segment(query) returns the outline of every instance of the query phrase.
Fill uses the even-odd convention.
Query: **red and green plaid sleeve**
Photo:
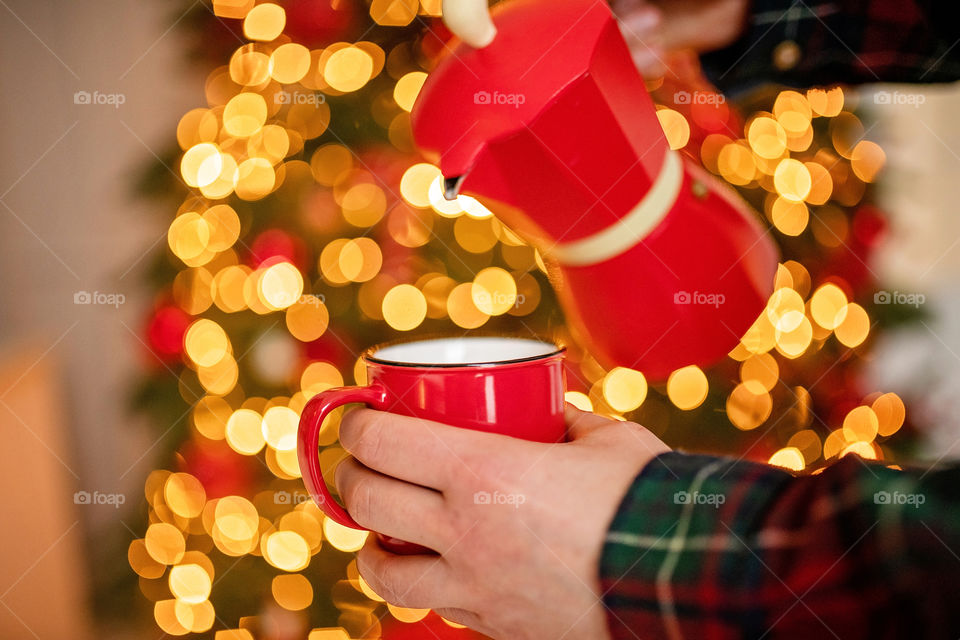
[[[848,455],[818,475],[795,477],[774,467],[750,462],[673,452],[659,456],[642,471],[626,495],[609,530],[601,560],[601,583],[611,634],[616,640],[666,638],[955,638],[960,637],[960,466],[903,472]]]
[[[772,81],[799,86],[806,86],[839,82],[858,83],[881,82],[945,82],[960,79],[960,23],[956,18],[956,3],[934,0],[750,0],[749,14],[743,37],[728,47],[702,56],[703,67],[712,81],[725,91],[753,84]]]

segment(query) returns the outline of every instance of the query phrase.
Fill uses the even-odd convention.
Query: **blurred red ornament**
[[[325,361],[333,364],[342,370],[349,370],[358,355],[354,345],[347,341],[349,337],[345,338],[334,334],[332,329],[328,329],[320,338],[304,345],[304,357],[306,361]]]
[[[433,18],[427,24],[427,29],[421,42],[421,50],[424,56],[431,61],[434,60],[448,48],[448,41],[452,39],[453,35],[440,18]]]
[[[185,333],[192,320],[191,316],[178,307],[171,305],[166,305],[156,309],[148,321],[147,328],[147,343],[154,354],[163,361],[173,361],[179,358],[183,351],[183,341]]]
[[[250,246],[249,262],[252,267],[257,268],[268,262],[272,264],[279,261],[286,261],[292,263],[302,271],[307,270],[309,260],[307,247],[303,240],[280,229],[270,229],[262,232],[254,239]]]
[[[215,441],[202,438],[197,438],[186,443],[180,451],[182,470],[196,477],[204,487],[207,499],[213,499],[231,495],[250,496],[253,486],[253,468],[255,458],[237,454],[224,441]]]
[[[863,205],[858,208],[854,214],[852,226],[854,236],[868,248],[875,248],[883,239],[887,231],[888,223],[883,212],[875,206],[869,205]]]
[[[286,25],[284,30],[294,41],[311,48],[321,47],[339,40],[352,40],[351,34],[357,21],[357,3],[352,0],[284,0],[280,3],[286,13]]]

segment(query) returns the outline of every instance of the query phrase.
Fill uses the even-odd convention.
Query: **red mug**
[[[321,510],[338,524],[357,529],[363,529],[330,494],[321,472],[318,448],[319,434],[324,418],[337,407],[351,403],[363,403],[374,409],[435,421],[455,426],[547,443],[565,440],[564,401],[565,382],[563,364],[565,349],[553,343],[521,338],[485,336],[471,336],[420,340],[371,348],[363,354],[369,385],[328,389],[312,397],[302,411],[298,436],[298,456],[304,484]],[[396,553],[419,553],[427,550],[418,545],[380,535],[380,543]]]

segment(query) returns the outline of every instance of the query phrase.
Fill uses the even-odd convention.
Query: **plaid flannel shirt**
[[[688,638],[701,639],[742,638],[959,638],[960,630],[960,465],[928,470],[899,471],[849,455],[816,475],[796,477],[775,467],[751,462],[673,452],[659,456],[643,470],[627,493],[608,532],[601,562],[601,581],[611,634],[616,639]]]
[[[769,81],[804,87],[838,82],[851,83],[882,82],[946,82],[960,78],[960,24],[956,3],[943,0],[838,0],[831,2],[816,0],[753,0],[743,37],[729,47],[701,56],[703,67],[709,78],[721,89],[729,90]]]

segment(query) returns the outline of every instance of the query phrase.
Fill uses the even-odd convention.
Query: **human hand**
[[[634,60],[643,75],[647,77],[656,77],[664,74],[666,70],[665,60],[670,52],[683,50],[692,50],[698,54],[721,48],[734,42],[742,33],[746,20],[749,0],[662,0],[658,2],[647,0],[612,0],[612,9],[619,19],[621,31],[627,42]]]
[[[435,609],[440,615],[497,639],[609,638],[599,588],[598,567],[605,535],[624,494],[640,470],[668,447],[643,427],[583,412],[567,405],[568,442],[556,444],[535,443],[367,409],[347,413],[340,427],[340,442],[354,457],[337,466],[336,484],[348,510],[358,523],[372,530],[434,549],[439,555],[398,556],[383,549],[372,535],[357,557],[360,573],[374,591],[396,606]]]

